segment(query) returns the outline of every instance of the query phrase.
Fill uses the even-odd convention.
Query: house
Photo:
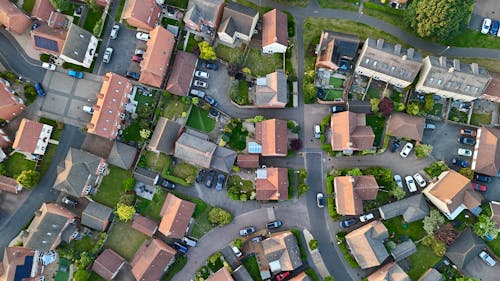
[[[490,83],[488,85],[482,94],[479,98],[487,100],[498,103],[500,103],[500,74],[492,73],[490,73],[491,77]]]
[[[457,172],[453,170],[449,170],[442,173],[425,188],[422,193],[450,220],[454,219],[465,209],[471,210],[481,205],[482,197],[479,193],[473,191],[470,180]]]
[[[334,182],[336,212],[342,215],[359,215],[363,213],[363,200],[374,200],[376,199],[379,187],[373,175],[367,175],[363,176],[343,176],[335,177]]]
[[[259,167],[259,155],[257,154],[239,154],[237,157],[237,166],[241,167],[239,168],[254,169]]]
[[[162,9],[155,0],[127,0],[122,14],[122,19],[126,20],[127,24],[142,30],[151,31],[161,22]]]
[[[470,262],[477,257],[479,258],[479,253],[487,247],[484,241],[474,234],[470,228],[466,228],[447,250],[445,255],[452,262],[457,266],[458,270],[462,271],[467,265]]]
[[[389,255],[384,245],[384,240],[389,238],[387,229],[384,224],[377,220],[369,223],[347,234],[345,238],[352,254],[362,269],[378,266],[384,262],[389,256]]]
[[[152,238],[154,234],[155,234],[158,229],[158,223],[150,219],[135,213],[132,224],[132,228]]]
[[[386,130],[389,135],[397,137],[410,139],[418,141],[422,141],[425,124],[425,119],[420,117],[412,116],[404,113],[394,112],[389,117]]]
[[[209,39],[214,35],[216,31],[223,13],[224,5],[224,0],[189,0],[188,6],[185,13],[183,20],[187,29],[194,31],[199,35]]]
[[[474,148],[473,157],[471,167],[471,169],[477,173],[488,175],[494,177],[500,177],[500,129],[484,127],[484,126],[477,130],[476,140],[476,144]]]
[[[389,252],[391,252],[391,256],[393,257],[395,261],[401,261],[407,258],[413,254],[417,252],[417,250],[416,246],[412,240],[410,239],[407,240],[396,245],[396,247]]]
[[[65,61],[74,64],[82,66],[86,68],[90,68],[94,58],[95,52],[97,48],[98,43],[98,39],[88,31],[82,28],[75,24],[70,23],[69,27],[65,42],[62,49],[59,57]]]
[[[218,37],[220,41],[230,46],[234,46],[250,42],[255,30],[256,25],[259,18],[259,13],[254,9],[234,2],[230,2],[225,5],[221,22],[218,29]]]
[[[240,265],[233,271],[232,275],[235,281],[252,281],[254,280],[251,276],[248,271],[245,267],[244,265]]]
[[[17,34],[23,34],[31,24],[31,18],[25,14],[22,9],[18,7],[12,2],[8,0],[0,0],[0,26],[4,26],[8,30],[13,32]]]
[[[163,275],[174,261],[175,257],[176,251],[159,239],[154,239],[150,241],[145,241],[143,245],[138,249],[131,263],[133,276],[139,281],[155,281],[160,280]]]
[[[2,148],[6,148],[10,146],[12,142],[6,132],[2,129],[0,129],[0,162],[2,162],[6,157],[5,153],[3,152]]]
[[[255,107],[262,108],[284,108],[288,102],[288,98],[287,79],[284,70],[278,70],[274,72],[269,74],[264,77],[260,77],[256,79],[255,94]]]
[[[287,52],[288,42],[288,22],[287,15],[281,11],[276,9],[273,9],[263,15],[262,20],[262,51],[264,54],[283,53]]]
[[[113,213],[113,209],[96,202],[91,201],[84,210],[83,209],[81,220],[82,225],[84,225],[98,231],[105,231],[109,225],[111,217]]]
[[[194,54],[182,51],[178,51],[175,56],[174,63],[171,70],[166,87],[165,89],[169,92],[176,95],[183,96],[187,96],[189,92],[198,60],[198,57]]]
[[[50,1],[51,0],[36,0],[30,15],[40,21],[44,21],[48,22],[50,17],[52,13],[56,11]]]
[[[260,149],[257,151],[263,156],[287,156],[288,152],[288,140],[287,133],[288,135],[287,121],[279,119],[270,119],[255,123],[255,138],[256,142],[260,145]],[[249,151],[251,153],[255,152]]]
[[[494,201],[490,201],[489,204],[491,211],[492,214],[490,220],[491,218],[491,221],[495,222],[496,226],[499,227],[500,227],[500,202]]]
[[[6,176],[0,175],[0,190],[16,194],[18,193],[22,190],[22,186],[17,182],[17,180]]]
[[[190,224],[191,218],[193,214],[195,208],[195,204],[189,201],[183,200],[170,193],[168,193],[161,210],[160,214],[162,217],[159,227],[158,231],[166,236],[170,238],[181,239],[183,238]]]
[[[24,247],[35,250],[44,251],[54,250],[60,243],[63,239],[64,232],[68,229],[73,229],[76,216],[72,213],[59,205],[51,203],[43,203],[39,210],[35,212],[35,216],[34,218],[28,227],[24,232]],[[70,234],[75,233],[70,231]]]
[[[241,265],[241,262],[232,249],[229,245],[225,247],[220,251],[223,257],[226,261],[233,271]]]
[[[223,266],[223,267],[213,274],[206,279],[206,281],[234,281],[234,280],[227,268]]]
[[[153,172],[144,168],[139,167],[137,168],[136,168],[133,174],[133,178],[140,182],[150,186],[152,186],[156,185],[159,179],[160,178],[158,173]]]
[[[145,84],[162,89],[164,79],[169,65],[170,60],[175,44],[175,36],[170,31],[160,26],[158,26],[150,32],[150,38],[147,43],[147,47],[140,65],[141,68],[139,82]]]
[[[256,200],[288,200],[288,188],[289,184],[288,179],[288,172],[287,168],[264,167],[257,169],[256,174],[255,186],[256,192]]]
[[[298,244],[298,243],[293,233],[289,231],[282,231],[284,232],[273,233],[269,238],[265,239],[261,242],[264,250],[264,255],[267,262],[272,273],[278,273],[284,271],[292,271],[303,265]]]
[[[5,281],[37,280],[48,277],[43,274],[44,268],[41,258],[42,257],[40,251],[30,249],[18,246],[4,248],[3,260],[0,264],[0,280]]]
[[[404,222],[409,223],[421,220],[429,214],[429,208],[422,194],[418,194],[384,205],[378,208],[380,214],[382,219],[385,220],[391,219],[391,218],[402,215]]]
[[[375,135],[371,127],[366,125],[366,114],[362,113],[356,113],[347,111],[332,114],[330,122],[331,132],[331,143],[332,151],[341,151],[345,154],[351,155],[355,151],[369,150],[373,149],[373,143],[375,139]]]
[[[24,110],[25,106],[23,100],[19,97],[15,95],[15,91],[12,89],[10,83],[6,80],[0,77],[0,119],[5,119],[3,120],[9,121],[20,114]]]
[[[97,257],[92,266],[92,270],[100,276],[106,280],[110,281],[110,280],[114,279],[120,270],[125,264],[125,259],[111,249],[106,249]]]
[[[60,55],[63,49],[68,33],[68,29],[59,29],[50,27],[47,23],[40,22],[40,26],[34,30],[30,31],[32,44],[33,48],[38,51],[56,56]]]
[[[158,121],[150,141],[147,147],[148,150],[153,151],[157,153],[163,153],[168,155],[172,155],[173,153],[175,141],[176,141],[181,132],[181,125],[173,120],[170,120],[164,117],[160,117]]]
[[[97,188],[100,183],[101,178],[106,170],[107,164],[104,159],[79,149],[74,148],[70,148],[64,160],[60,162],[57,168],[57,176],[53,188],[60,191],[65,192],[72,196],[79,197],[83,197],[88,195],[92,188]]]
[[[437,57],[428,56],[423,59],[423,66],[417,83],[415,89],[417,92],[435,94],[447,98],[451,98],[457,100],[472,101],[481,96],[488,86],[491,80],[491,76],[487,70],[482,67],[479,67],[477,63],[467,64],[461,62],[458,59],[448,60],[445,56]]]
[[[443,279],[442,274],[434,268],[430,268],[417,280],[420,281],[442,281]]]
[[[119,130],[122,128],[122,123],[125,117],[125,104],[128,103],[133,87],[132,83],[126,78],[115,73],[108,72],[103,77],[103,83],[97,97],[96,103],[93,107],[94,112],[90,121],[87,125],[88,133],[97,135],[110,140],[114,140],[118,135]]]
[[[371,274],[367,277],[368,281],[384,281],[388,280],[393,281],[411,281],[411,279],[408,275],[398,264],[394,262],[391,262],[386,264]]]
[[[357,36],[335,32],[333,31],[324,30],[321,35],[319,44],[316,50],[317,58],[316,56],[315,69],[316,71],[320,70],[332,72],[342,71],[344,72],[352,69],[352,63],[358,52],[360,42]]]
[[[288,279],[288,281],[312,281],[312,279],[304,272],[300,272],[300,273],[293,277]]]
[[[371,38],[367,38],[363,46],[355,67],[356,74],[365,76],[385,82],[399,88],[406,88],[413,82],[422,66],[422,56],[412,48],[406,50],[399,44],[394,45],[386,43],[383,38],[376,40]]]
[[[53,126],[41,123],[24,118],[23,118],[16,133],[16,137],[12,146],[15,150],[25,153],[40,155],[44,155],[53,130]]]
[[[132,167],[137,155],[137,150],[135,147],[119,142],[115,141],[109,153],[108,158],[108,163],[126,170],[128,170]]]

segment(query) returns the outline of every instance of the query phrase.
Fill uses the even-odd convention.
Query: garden
[[[491,112],[487,113],[479,113],[473,112],[471,116],[470,124],[473,125],[479,126],[484,125],[490,125],[492,120],[492,114]]]
[[[126,191],[124,187],[124,180],[131,177],[131,172],[112,165],[110,165],[108,170],[110,170],[108,175],[104,176],[96,194],[92,196],[94,200],[100,203],[109,207],[114,208],[119,201],[122,194]]]
[[[86,30],[92,33],[99,38],[103,24],[101,17],[103,13],[104,8],[98,5],[94,5],[92,6],[88,6],[88,10],[85,21],[83,27]]]
[[[248,68],[251,76],[261,77],[273,72],[277,69],[283,69],[282,54],[275,54],[271,55],[263,54],[260,49],[247,48],[246,54],[244,47],[236,48],[231,48],[221,44],[219,44],[215,49],[217,57],[230,64],[237,65],[241,68]]]
[[[164,203],[167,193],[164,189],[157,188],[152,200],[148,200],[143,198],[138,198],[135,205],[136,211],[142,215],[157,221],[160,221],[162,217],[161,217],[160,213]]]
[[[468,119],[467,113],[461,111],[460,112],[458,108],[454,107],[452,107],[449,112],[448,119],[448,120],[460,123],[467,123],[467,117]]]
[[[244,80],[239,80],[235,79],[232,83],[230,90],[230,96],[231,100],[235,102],[236,104],[244,106],[245,105],[250,105],[251,103],[249,99],[249,96],[248,81]]]
[[[224,133],[222,136],[222,140],[231,148],[238,151],[243,151],[246,147],[246,137],[248,136],[248,132],[244,126],[242,121],[238,119],[231,119],[224,129]]]
[[[247,255],[242,261],[243,265],[247,270],[250,275],[254,281],[262,281],[260,273],[260,271],[255,254],[253,255]]]
[[[169,192],[182,199],[195,203],[196,206],[193,215],[194,221],[192,225],[189,230],[189,236],[194,238],[199,239],[205,234],[213,228],[213,226],[209,220],[209,214],[213,207],[202,200],[197,198],[191,197],[175,191],[171,191]]]
[[[208,133],[212,131],[215,127],[216,122],[215,119],[209,117],[208,114],[208,110],[203,109],[197,106],[193,106],[189,115],[186,125],[197,130]]]
[[[385,123],[385,119],[383,116],[375,114],[369,114],[367,115],[366,116],[366,125],[371,127],[375,135],[374,146],[379,147],[380,147],[384,129]]]
[[[230,175],[227,181],[226,186],[228,190],[228,195],[231,199],[245,201],[250,200],[254,200],[256,195],[255,190],[254,183],[249,180],[245,180],[240,177],[236,175]]]
[[[131,261],[136,252],[139,248],[148,238],[147,236],[137,231],[132,228],[132,221],[124,222],[117,220],[115,220],[110,228],[106,242],[104,244],[104,248],[109,248],[113,250],[128,261]]]
[[[23,154],[17,152],[13,154],[7,159],[4,162],[0,164],[5,170],[3,174],[6,176],[13,178],[17,178],[23,171],[28,170],[34,170],[35,168],[36,163],[33,161],[27,160]]]
[[[191,99],[186,97],[180,97],[169,93],[163,90],[160,100],[159,104],[156,110],[156,116],[162,116],[171,120],[175,120],[175,119],[187,116],[187,112],[191,103]]]

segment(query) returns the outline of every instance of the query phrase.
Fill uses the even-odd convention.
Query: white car
[[[470,149],[466,149],[460,148],[458,150],[458,155],[462,156],[471,157],[472,157],[472,151]]]
[[[196,87],[204,88],[208,88],[208,84],[206,82],[199,80],[194,80],[193,85]]]
[[[422,187],[422,188],[426,186],[426,182],[421,174],[417,173],[413,176],[413,177],[420,187]]]
[[[361,221],[359,222],[365,222],[370,220],[374,218],[374,217],[373,213],[370,213],[360,216],[359,220]]]
[[[396,183],[398,187],[403,188],[403,186],[402,179],[400,175],[396,174],[395,176],[394,174],[394,180]]]
[[[117,24],[115,24],[112,28],[110,35],[111,40],[112,39],[116,39],[119,31],[120,30],[120,26]]]
[[[111,56],[113,52],[113,48],[109,48],[111,47],[107,48],[106,49],[103,56],[103,62],[105,63],[109,63],[111,58]]]
[[[136,50],[135,48],[134,54],[137,55],[144,55],[145,52],[146,51],[138,48]]]
[[[406,176],[405,179],[405,181],[409,191],[412,192],[418,191],[417,190],[417,189],[414,179],[413,180],[412,176]]]
[[[55,71],[56,67],[56,65],[54,64],[44,62],[43,64],[42,62],[42,68],[53,71]]]
[[[404,158],[405,158],[409,155],[413,148],[413,144],[411,142],[407,142],[400,153],[400,156]]]
[[[316,199],[318,208],[324,208],[324,196],[322,192],[318,192],[316,196]]]
[[[141,32],[137,32],[136,35],[136,39],[140,40],[145,41],[147,42],[150,38],[150,35],[147,33]]]
[[[491,27],[491,23],[492,23],[491,19],[487,18],[484,18],[482,24],[481,33],[484,34],[488,34],[489,31]]]
[[[238,247],[232,246],[232,249],[234,253],[238,258],[242,256],[242,255],[241,251],[237,248]]]
[[[487,264],[492,267],[496,265],[496,261],[487,253],[484,251],[482,251],[479,255],[482,260]]]
[[[199,78],[208,79],[209,79],[209,74],[207,72],[201,71],[197,70],[199,71],[195,71],[195,77]]]

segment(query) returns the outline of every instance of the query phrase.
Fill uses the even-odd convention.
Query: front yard
[[[265,76],[265,75],[273,72],[277,69],[283,69],[282,54],[277,54],[272,55],[262,54],[260,49],[249,48],[245,54],[243,48],[231,48],[221,44],[219,44],[215,49],[217,57],[231,64],[237,64],[243,67],[249,67],[252,76]]]
[[[380,117],[374,114],[368,114],[370,115],[366,115],[366,124],[371,127],[375,135],[374,146],[379,147],[381,144],[382,137],[384,129],[385,123],[385,118],[381,116]]]
[[[116,252],[128,261],[131,261],[136,252],[143,243],[143,242],[147,240],[147,236],[131,228],[132,222],[123,222],[115,220],[110,229],[108,233],[107,239],[104,245],[104,248],[110,248]]]
[[[243,179],[237,175],[230,175],[227,181],[226,186],[228,190],[228,195],[231,199],[244,201],[248,200],[252,200],[251,196],[255,193],[255,189],[253,181]]]
[[[208,111],[201,108],[197,106],[192,106],[191,111],[186,124],[188,126],[203,132],[209,133],[210,132],[215,128],[215,123],[216,123],[214,119],[208,117]]]
[[[161,220],[160,212],[163,206],[167,193],[163,188],[157,188],[152,200],[147,200],[143,198],[138,197],[136,204],[136,211],[142,215],[157,221]]]
[[[114,208],[118,202],[121,194],[124,192],[123,185],[124,180],[130,177],[131,173],[128,171],[115,166],[110,165],[109,167],[110,171],[108,175],[105,175],[97,192],[93,197],[94,200],[109,207]]]
[[[128,126],[123,130],[122,137],[128,142],[132,141],[134,142],[138,142],[142,140],[140,133],[141,127],[138,121],[134,121],[133,123]]]
[[[421,244],[417,244],[417,252],[410,256],[408,259],[411,264],[409,271],[407,272],[411,280],[416,280],[426,272],[426,271],[437,263],[438,263],[441,258],[435,255],[431,248],[428,247]]]
[[[470,124],[473,125],[479,126],[482,125],[490,125],[492,120],[492,114],[491,112],[489,113],[472,113]]]
[[[242,262],[244,267],[245,267],[250,275],[254,281],[262,281],[260,274],[260,271],[255,254],[250,256],[245,257]]]
[[[6,173],[5,175],[9,177],[16,178],[20,175],[22,171],[27,170],[34,170],[35,166],[35,162],[34,161],[26,160],[24,155],[20,153],[16,152],[3,162],[6,169]]]

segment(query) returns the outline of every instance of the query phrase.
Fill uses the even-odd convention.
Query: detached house
[[[479,67],[477,63],[467,64],[460,62],[458,59],[448,60],[445,56],[437,57],[428,56],[423,59],[423,65],[422,70],[415,88],[417,92],[436,94],[443,97],[461,100],[470,101],[477,99],[481,96],[488,86],[492,78],[486,69]]]
[[[286,120],[274,119],[270,119],[255,123],[255,136],[256,144],[251,144],[249,153],[259,153],[263,156],[287,156],[288,152],[288,143],[287,132],[288,134],[287,122]]]
[[[170,93],[181,96],[187,96],[189,92],[198,60],[197,56],[191,53],[180,51],[178,51],[175,56],[174,63],[170,72],[167,84],[165,88]]]
[[[384,205],[378,208],[382,219],[387,220],[397,216],[402,216],[404,222],[409,223],[416,221],[421,220],[426,217],[429,213],[429,208],[423,195],[422,194],[418,194]]]
[[[151,151],[163,153],[169,155],[173,155],[174,144],[181,132],[181,125],[175,121],[162,117],[160,117],[158,121],[149,143],[147,149]]]
[[[150,241],[145,241],[143,245],[138,249],[131,263],[133,276],[139,281],[156,281],[161,279],[161,278],[175,260],[176,251],[159,239],[154,239]]]
[[[359,215],[363,213],[363,200],[374,200],[376,199],[379,187],[373,175],[366,175],[364,176],[339,176],[334,178],[335,202],[337,213],[344,215]]]
[[[343,151],[344,154],[352,154],[353,151],[370,150],[373,148],[373,143],[375,139],[374,133],[371,127],[366,126],[366,115],[362,113],[356,113],[348,111],[332,114],[330,123],[331,131],[331,145],[333,151]]]
[[[292,271],[303,265],[297,240],[292,232],[288,231],[273,233],[270,237],[262,241],[262,246],[264,250],[265,261],[262,261],[263,264],[267,264],[271,272],[274,274],[284,271]]]
[[[60,58],[67,62],[82,66],[86,68],[90,68],[94,58],[95,52],[97,48],[98,43],[98,39],[91,33],[75,24],[70,24],[64,45],[60,54]]]
[[[92,266],[92,270],[104,279],[109,281],[115,278],[119,271],[124,266],[126,262],[124,258],[119,255],[111,249],[106,249],[97,257]]]
[[[413,48],[405,49],[399,44],[394,45],[386,43],[383,38],[376,40],[371,38],[367,38],[364,44],[356,64],[355,71],[357,74],[362,75],[385,82],[399,88],[406,88],[413,82],[422,66],[422,59],[420,54],[416,52]]]
[[[16,137],[12,146],[15,149],[24,153],[36,155],[44,155],[49,141],[50,139],[53,128],[52,126],[23,118],[16,133]]]
[[[222,19],[218,29],[218,39],[229,46],[235,46],[244,43],[248,43],[251,39],[254,33],[257,22],[259,18],[259,13],[253,9],[234,2],[230,2],[225,6]]]
[[[262,51],[264,54],[283,53],[287,52],[288,42],[288,22],[286,14],[276,9],[273,9],[263,15],[262,22]]]
[[[395,281],[411,281],[411,279],[408,275],[398,264],[394,262],[390,262],[383,266],[373,273],[371,274],[367,277],[368,281],[388,281],[386,280]]]
[[[4,26],[8,30],[18,34],[21,34],[25,32],[27,28],[31,25],[31,20],[23,11],[23,10],[18,7],[12,2],[8,0],[0,0],[0,26]]]
[[[162,13],[162,9],[155,0],[127,0],[122,15],[122,19],[126,20],[127,24],[142,30],[150,31],[154,29],[160,22]]]
[[[334,72],[339,71],[349,71],[352,67],[352,63],[357,54],[360,42],[357,36],[324,30],[321,35],[319,45],[317,46],[316,53],[317,54],[315,66],[316,71],[320,70]]]
[[[158,231],[167,237],[177,239],[182,239],[184,236],[190,224],[191,218],[193,214],[196,205],[189,201],[183,200],[170,193],[168,193],[160,213],[162,219],[159,226]]]
[[[277,71],[266,75],[266,77],[261,77],[257,78],[256,82],[255,91],[255,99],[254,106],[260,108],[284,108],[288,102],[288,94],[287,81],[286,76],[283,70],[277,70]]]
[[[224,5],[224,0],[189,0],[188,6],[185,13],[184,18],[185,27],[193,31],[198,35],[206,38],[211,39],[218,27],[223,13]]]
[[[387,126],[386,131],[389,135],[402,138],[406,138],[418,141],[422,141],[424,131],[425,123],[425,119],[421,117],[412,116],[404,113],[394,112],[390,116],[387,122]]]
[[[255,186],[256,190],[256,200],[288,200],[288,188],[289,184],[288,179],[288,172],[287,168],[264,167],[257,169],[256,174]]]
[[[5,281],[28,281],[43,280],[47,277],[43,274],[45,264],[42,263],[42,257],[41,252],[18,246],[11,247],[6,247],[3,254],[3,259],[0,265],[0,280]]]
[[[145,84],[162,89],[163,84],[170,61],[174,46],[175,46],[175,37],[171,32],[160,26],[158,26],[150,32],[150,38],[147,43],[146,51],[140,64],[141,68],[139,82]]]
[[[15,95],[15,91],[11,87],[10,83],[6,80],[0,77],[0,118],[9,121],[19,114],[23,111],[25,107],[24,103],[22,99]]]
[[[484,126],[477,130],[476,143],[474,150],[471,168],[473,170],[477,173],[488,175],[494,177],[500,177],[500,129],[490,128]]]
[[[49,0],[36,0],[35,4],[32,11],[31,16],[39,20],[39,27],[30,31],[31,34],[32,44],[35,49],[45,53],[51,54],[57,56],[61,54],[68,32],[69,25],[72,24],[69,18],[65,15],[56,11]]]
[[[384,262],[389,256],[384,244],[384,241],[389,238],[388,231],[384,224],[377,220],[378,221],[373,221],[347,234],[345,238],[347,243],[348,244],[352,254],[362,269],[378,266]]]

